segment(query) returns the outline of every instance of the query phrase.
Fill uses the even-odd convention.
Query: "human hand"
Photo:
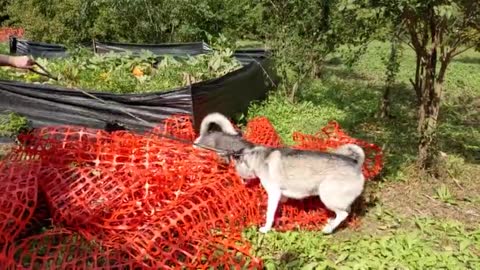
[[[32,68],[35,62],[34,61],[34,60],[27,56],[14,56],[16,57],[12,57],[11,64],[13,67],[23,69],[28,69]]]

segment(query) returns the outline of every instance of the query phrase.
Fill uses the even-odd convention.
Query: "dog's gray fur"
[[[254,147],[255,145],[245,140],[240,132],[236,130],[229,120],[224,115],[216,112],[207,115],[202,121],[200,128],[199,137],[194,141],[194,148],[201,148],[202,145],[220,150],[218,154],[224,162],[228,162],[229,160],[228,154],[224,151],[232,152]],[[212,124],[217,125],[220,129],[220,131],[210,131]],[[199,146],[195,145],[196,144],[201,145]]]
[[[351,205],[363,191],[365,180],[361,170],[365,157],[363,149],[355,144],[348,144],[335,149],[332,153],[315,151],[297,150],[286,148],[270,148],[262,146],[242,149],[235,158],[236,171],[240,177],[247,180],[255,178],[259,178],[268,195],[268,205],[265,225],[259,231],[266,234],[272,227],[276,210],[279,203],[287,198],[302,199],[314,195],[318,195],[327,208],[335,212],[336,217],[329,220],[323,230],[327,234],[332,233],[349,215]]]

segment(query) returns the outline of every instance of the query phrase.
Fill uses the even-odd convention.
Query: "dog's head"
[[[241,178],[245,180],[250,180],[258,178],[257,172],[261,169],[261,165],[264,164],[264,159],[262,154],[263,147],[255,147],[253,148],[244,148],[232,154],[231,157],[234,162],[236,171]]]
[[[211,133],[203,136],[199,136],[198,138],[194,140],[193,147],[193,148],[197,149],[201,149],[201,146],[211,147],[215,147],[215,134],[211,134]]]

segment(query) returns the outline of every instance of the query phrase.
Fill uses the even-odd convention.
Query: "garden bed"
[[[130,52],[111,52],[100,54],[95,54],[84,49],[71,53],[68,57],[45,59],[47,58],[39,58],[35,60],[52,73],[58,77],[58,81],[32,72],[25,72],[21,70],[8,68],[0,69],[0,78],[31,83],[49,84],[71,88],[92,89],[98,91],[121,94],[130,93],[139,93],[169,91],[176,88],[185,87],[192,83],[216,79],[241,68],[242,64],[233,55],[233,51],[228,50],[216,51],[206,54],[201,54],[193,56],[185,55],[181,58],[170,55],[159,57],[149,51],[145,50],[137,54]]]
[[[10,50],[12,54],[30,54],[39,56],[38,61],[54,74],[59,76],[59,80],[55,81],[33,73],[20,73],[11,69],[3,71],[0,82],[0,106],[6,110],[25,116],[30,120],[32,127],[38,127],[50,125],[78,125],[86,127],[103,129],[111,123],[118,123],[131,130],[145,131],[169,117],[176,114],[185,114],[191,116],[196,130],[205,115],[211,112],[220,112],[230,117],[245,112],[252,101],[264,99],[268,91],[276,86],[277,78],[272,70],[268,50],[248,49],[229,52],[228,50],[216,51],[210,49],[203,43],[164,44],[152,45],[95,42],[93,50],[83,49],[69,51],[62,45],[50,44],[19,40],[11,37]]]

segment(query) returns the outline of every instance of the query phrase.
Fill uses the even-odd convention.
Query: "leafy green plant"
[[[6,114],[1,114],[0,117],[0,137],[13,137],[17,135],[21,132],[27,129],[29,124],[28,119],[22,116],[15,113],[10,113]]]
[[[306,85],[308,79],[317,77],[320,72],[326,57],[329,53],[333,52],[335,42],[333,38],[333,32],[331,28],[331,19],[333,6],[335,1],[307,1],[303,0],[273,1],[264,1],[264,8],[265,17],[264,35],[267,41],[267,45],[273,49],[275,60],[277,64],[277,72],[282,76],[282,83],[280,87],[289,99],[290,101],[294,102],[296,97]],[[293,20],[289,18],[298,18]]]
[[[132,42],[137,43],[182,42],[202,41],[206,39],[206,33],[213,34],[227,32],[231,35],[239,36],[250,31],[258,31],[262,24],[262,19],[253,19],[263,11],[261,5],[251,0],[226,1],[222,0],[164,0],[150,1],[128,0],[119,1],[115,0],[86,0],[82,1],[66,0],[47,1],[43,0],[17,0],[7,1],[5,11],[10,16],[6,23],[25,27],[27,37],[36,41],[55,42],[72,44],[82,42],[90,42],[92,38],[103,40]]]
[[[135,93],[168,90],[184,86],[190,83],[212,79],[220,77],[241,67],[241,63],[233,57],[233,53],[231,49],[226,48],[222,50],[215,50],[211,53],[191,57],[177,58],[166,56],[159,60],[151,52],[145,51],[136,57],[131,53],[111,53],[96,55],[80,50],[70,58],[49,60],[43,59],[37,59],[39,63],[58,76],[58,82],[34,73],[27,73],[12,69],[5,69],[0,74],[0,78],[19,80],[34,83],[40,83],[57,84],[62,86],[120,93]]]
[[[451,193],[447,186],[444,184],[441,185],[441,186],[436,189],[436,193],[435,198],[436,198],[443,202],[447,204],[454,205],[456,204],[455,199],[455,198]]]
[[[421,229],[409,228],[398,229],[393,234],[369,234],[349,233],[348,237],[326,236],[314,231],[300,231],[280,233],[274,232],[264,235],[258,233],[253,228],[245,231],[244,236],[251,240],[258,255],[263,259],[267,269],[405,269],[425,269],[430,268],[455,269],[476,269],[480,264],[474,246],[480,244],[479,230],[467,230],[460,224],[446,220],[424,219],[415,219],[415,224]]]

